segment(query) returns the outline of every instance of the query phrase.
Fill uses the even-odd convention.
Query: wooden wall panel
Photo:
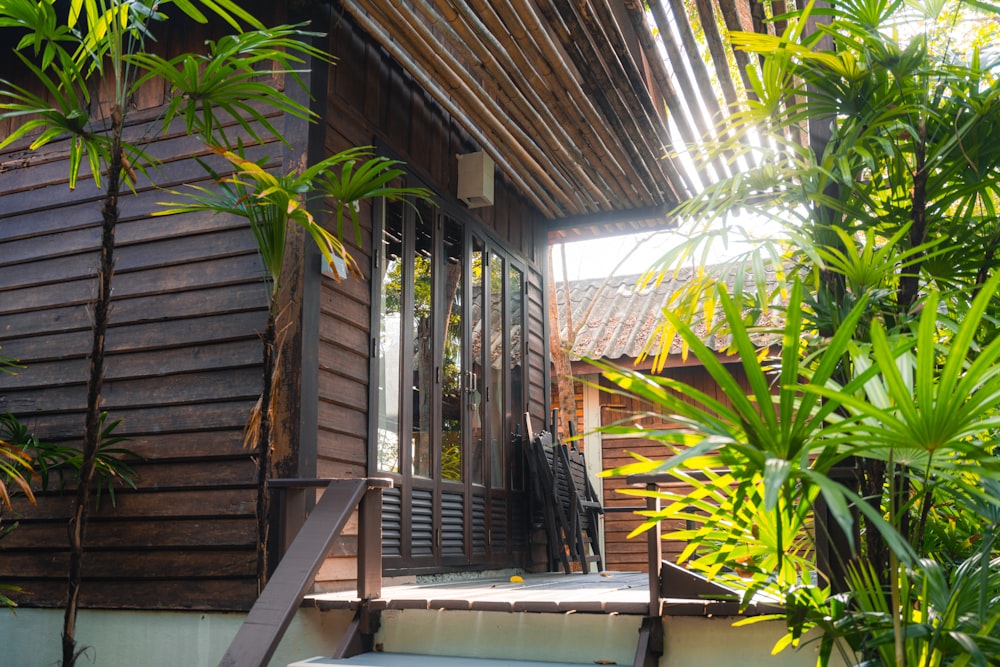
[[[647,561],[645,536],[628,539],[628,534],[642,522],[642,518],[632,513],[628,508],[640,509],[644,504],[644,500],[618,493],[626,487],[624,477],[608,477],[603,480],[603,499],[607,512],[604,519],[605,537],[605,558],[608,569],[617,570],[647,571]],[[602,468],[606,470],[634,462],[633,453],[655,460],[662,460],[669,456],[668,450],[659,443],[645,439],[606,435],[601,439],[602,455]],[[635,398],[600,392],[601,423],[607,425],[643,412],[657,412],[657,407]],[[731,405],[730,401],[702,366],[666,368],[662,374],[681,381],[705,393],[726,405]],[[668,415],[655,416],[644,415],[633,420],[644,427],[653,429],[674,426]],[[664,558],[675,560],[686,544],[676,540],[665,540],[663,544]],[[728,367],[745,391],[750,389],[741,368],[737,363]],[[684,529],[682,521],[667,521],[662,524],[663,533]],[[686,494],[688,487],[676,483],[670,490]],[[599,384],[608,388],[611,384],[602,377]]]
[[[242,443],[244,423],[261,389],[260,335],[266,316],[266,287],[248,226],[237,218],[197,214],[149,218],[167,196],[140,178],[136,193],[122,197],[123,220],[118,229],[113,311],[107,340],[108,368],[102,403],[113,419],[125,419],[117,432],[130,438],[121,445],[136,453],[137,489],[117,489],[115,506],[104,492],[88,535],[83,604],[93,606],[181,609],[244,609],[255,596],[255,468]],[[66,185],[66,150],[57,144],[37,156],[18,149],[0,155],[0,163],[17,165],[0,180],[0,343],[4,354],[18,357],[26,367],[16,376],[0,374],[0,411],[12,411],[42,439],[74,446],[81,439],[94,279],[100,232],[99,194],[86,179],[72,192]],[[59,606],[65,593],[66,522],[72,497],[56,481],[33,508],[20,498],[15,511],[21,526],[2,542],[0,581],[22,585],[21,604]],[[168,184],[206,179],[191,155],[200,152],[195,142],[175,134],[158,135],[158,126],[132,126],[130,134],[155,137],[148,152],[170,160],[156,176]]]

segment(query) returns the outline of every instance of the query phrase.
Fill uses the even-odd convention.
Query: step
[[[314,667],[339,665],[349,667],[551,667],[594,667],[593,663],[572,663],[525,660],[499,659],[411,654],[372,652],[345,659],[336,659],[320,657],[293,663],[287,667]]]
[[[590,664],[632,664],[642,618],[637,616],[580,613],[566,614],[515,613],[479,611],[419,610],[384,610],[381,615],[381,625],[374,638],[375,649],[394,654],[428,654],[442,656],[472,656],[489,659],[550,663]]]

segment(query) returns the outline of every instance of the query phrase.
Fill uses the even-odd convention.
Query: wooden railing
[[[306,489],[324,488],[323,494],[294,538],[289,535],[279,536],[283,545],[287,544],[287,550],[219,663],[219,667],[262,667],[269,662],[334,542],[345,527],[355,508],[359,509],[358,569],[357,576],[358,596],[363,602],[379,597],[381,593],[381,489],[392,487],[391,481],[383,479],[297,480],[276,479],[269,482],[270,488],[287,490],[280,505],[304,508],[304,493]]]

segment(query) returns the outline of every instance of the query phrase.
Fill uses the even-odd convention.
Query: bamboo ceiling
[[[551,220],[558,235],[574,236],[573,230],[587,225],[642,226],[644,220],[665,220],[664,213],[725,167],[718,163],[698,173],[678,155],[686,144],[711,138],[713,119],[734,103],[745,82],[731,77],[731,58],[743,72],[748,63],[745,53],[733,53],[726,40],[727,30],[766,30],[759,0],[648,0],[645,11],[642,0],[342,0],[342,5],[491,156],[501,171]],[[784,3],[769,2],[776,14],[784,11]]]

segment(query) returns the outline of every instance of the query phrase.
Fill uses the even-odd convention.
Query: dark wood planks
[[[123,196],[111,326],[107,339],[108,369],[103,404],[113,419],[124,418],[117,432],[130,438],[123,446],[136,453],[137,489],[118,489],[116,507],[104,492],[86,542],[92,550],[85,559],[84,605],[105,607],[241,609],[254,598],[254,467],[242,443],[242,429],[261,387],[259,334],[265,321],[266,290],[253,241],[244,220],[198,213],[150,218],[169,195],[140,178],[136,194]],[[80,438],[90,337],[90,311],[99,238],[100,210],[93,184],[83,179],[75,192],[65,182],[66,150],[57,143],[37,155],[17,150],[0,155],[6,170],[0,186],[0,346],[3,354],[18,357],[26,367],[16,376],[0,375],[0,411],[12,411],[41,438],[73,446]],[[19,584],[25,591],[15,597],[24,605],[59,606],[65,593],[65,521],[72,495],[59,492],[56,479],[50,492],[40,494],[37,508],[22,502],[3,519],[17,518],[21,526],[3,541],[0,581]],[[206,179],[192,157],[205,152],[196,142],[172,131],[139,124],[130,133],[155,137],[146,148],[166,162],[154,177],[167,186]],[[250,147],[255,157],[273,154],[273,147]]]

